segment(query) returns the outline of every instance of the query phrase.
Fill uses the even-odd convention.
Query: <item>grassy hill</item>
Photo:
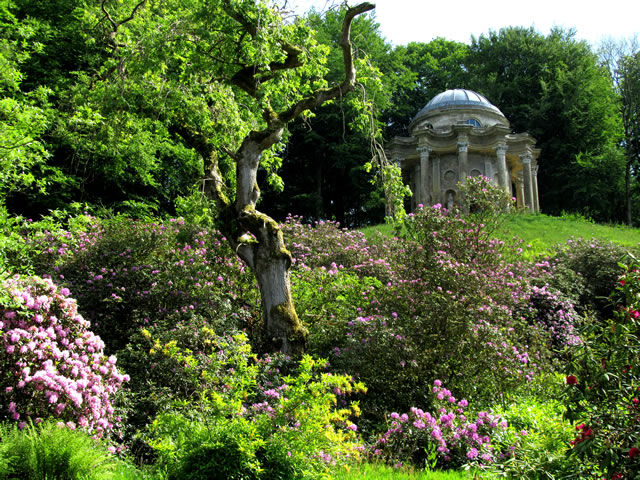
[[[544,255],[550,253],[555,245],[564,243],[571,238],[596,239],[613,242],[631,248],[640,246],[640,229],[621,225],[609,225],[597,224],[582,217],[574,215],[565,215],[561,217],[555,217],[542,214],[524,214],[519,213],[505,215],[501,231],[497,233],[500,238],[507,240],[515,236],[522,239],[528,246],[528,253],[532,256]],[[393,228],[389,225],[384,224],[366,228],[362,230],[369,239],[377,232],[392,236]]]
[[[640,229],[621,225],[608,225],[598,224],[578,216],[565,215],[559,218],[541,214],[534,215],[528,214],[513,214],[505,217],[503,236],[514,235],[524,240],[535,251],[542,251],[547,250],[555,245],[564,243],[571,238],[575,238],[607,240],[628,247],[637,247],[640,243]]]

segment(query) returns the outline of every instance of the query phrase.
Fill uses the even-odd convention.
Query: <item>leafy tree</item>
[[[542,208],[551,213],[559,213],[564,210],[580,211],[584,206],[584,199],[573,195],[572,186],[566,180],[574,175],[579,164],[574,161],[578,154],[597,157],[602,154],[608,145],[616,142],[621,130],[615,103],[616,97],[605,69],[600,66],[596,55],[587,43],[574,38],[575,32],[554,28],[546,37],[532,28],[508,27],[497,32],[493,31],[472,40],[469,70],[472,80],[471,87],[487,96],[507,117],[515,131],[526,131],[534,137],[542,151],[539,161],[539,186]]]
[[[465,44],[441,38],[437,38],[428,43],[410,43],[406,46],[398,46],[392,51],[389,66],[384,70],[387,75],[394,79],[392,85],[393,98],[391,106],[385,110],[383,117],[386,124],[386,135],[389,139],[397,135],[407,135],[407,128],[411,120],[426,103],[437,94],[448,89],[459,88],[467,88],[470,82],[466,64],[469,53],[469,47]]]
[[[632,224],[632,167],[637,166],[640,149],[638,140],[640,128],[639,112],[640,98],[640,67],[638,67],[638,57],[640,50],[637,37],[629,39],[617,40],[610,38],[602,42],[599,51],[601,61],[608,69],[613,86],[619,96],[618,107],[621,115],[624,132],[624,140],[621,142],[626,152],[625,175],[625,219],[627,224]]]
[[[10,5],[7,1],[0,3],[0,190],[0,200],[8,193],[35,185],[41,189],[44,185],[37,181],[31,171],[36,165],[44,163],[49,155],[43,136],[50,123],[50,106],[48,100],[51,91],[44,86],[31,90],[23,88],[22,81],[23,77],[22,66],[30,57],[41,49],[42,45],[32,40],[39,25],[34,21],[20,21],[9,10]]]
[[[625,154],[617,145],[611,144],[604,147],[601,153],[594,155],[587,155],[580,152],[570,164],[573,174],[567,177],[567,183],[572,193],[572,199],[575,204],[580,206],[581,213],[589,218],[599,222],[623,222],[625,210],[624,205]]]
[[[28,32],[29,54],[20,58],[21,91],[32,98],[47,92],[47,119],[31,122],[38,127],[40,145],[46,145],[47,155],[28,169],[32,188],[8,191],[7,204],[12,211],[34,216],[55,208],[62,209],[78,201],[118,208],[122,211],[141,213],[173,209],[173,201],[178,195],[185,194],[202,174],[202,163],[197,154],[174,139],[169,131],[171,114],[166,109],[172,106],[177,93],[159,89],[153,83],[159,76],[149,75],[144,83],[160,97],[154,102],[148,102],[150,96],[136,81],[125,81],[129,73],[120,55],[124,45],[119,45],[114,32],[128,23],[137,21],[145,2],[98,2],[87,5],[80,1],[64,1],[44,2],[26,0],[8,4],[2,13],[7,38],[16,38]]]
[[[376,178],[376,171],[365,167],[372,157],[371,122],[376,122],[381,110],[388,107],[390,96],[389,76],[367,75],[383,68],[388,59],[390,47],[383,39],[373,18],[368,15],[355,18],[352,27],[352,38],[355,62],[366,65],[358,70],[357,89],[318,108],[312,116],[292,122],[287,146],[282,153],[282,168],[278,171],[284,180],[284,194],[271,187],[263,194],[261,206],[277,213],[282,220],[290,211],[309,219],[335,219],[343,225],[350,226],[381,222],[384,215],[384,195]],[[307,20],[316,33],[317,41],[328,48],[326,80],[331,83],[336,82],[345,74],[339,42],[344,12],[343,8],[330,10],[323,16],[312,10],[307,16]],[[363,101],[368,101],[371,110],[367,111],[362,108]]]
[[[96,75],[82,75],[72,89],[70,119],[63,134],[95,164],[109,156],[109,173],[122,184],[131,178],[152,186],[157,165],[165,157],[182,166],[189,163],[205,170],[203,191],[217,202],[221,228],[238,254],[255,273],[262,296],[265,335],[272,346],[288,353],[300,353],[305,347],[305,333],[292,304],[288,272],[292,257],[286,249],[277,222],[255,209],[261,193],[257,181],[260,166],[269,174],[279,165],[274,150],[280,148],[289,122],[329,100],[345,95],[354,85],[356,71],[351,48],[350,29],[354,17],[375,7],[365,2],[346,11],[340,41],[346,75],[341,83],[329,87],[324,79],[327,50],[316,42],[311,29],[302,21],[284,22],[279,10],[251,0],[218,1],[168,0],[153,3],[102,0],[99,5],[84,10],[84,22],[99,26],[96,41],[102,42],[109,54]]]

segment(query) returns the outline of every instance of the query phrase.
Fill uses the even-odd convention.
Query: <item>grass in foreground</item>
[[[471,480],[478,477],[474,477],[472,473],[466,472],[447,471],[443,472],[439,471],[416,471],[405,469],[396,469],[383,465],[365,463],[351,468],[348,472],[344,471],[334,476],[335,480],[356,480],[361,478],[376,480]]]

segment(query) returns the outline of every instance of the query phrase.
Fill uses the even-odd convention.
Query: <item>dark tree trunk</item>
[[[631,160],[628,158],[626,162],[625,177],[625,207],[626,221],[627,225],[632,226],[632,214],[631,191]]]

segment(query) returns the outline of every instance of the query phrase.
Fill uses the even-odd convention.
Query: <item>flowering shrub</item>
[[[542,324],[551,336],[553,348],[560,350],[568,346],[576,346],[582,343],[577,327],[581,324],[582,319],[575,310],[574,305],[559,292],[552,289],[547,286],[539,287],[533,285],[529,294],[529,302],[530,312],[532,317],[531,321],[537,324]]]
[[[104,341],[109,352],[116,352],[126,346],[130,338],[139,328],[153,324],[170,326],[195,314],[204,316],[223,328],[233,325],[253,331],[258,317],[259,302],[252,275],[228,246],[226,240],[219,232],[202,229],[186,224],[182,219],[171,219],[166,222],[142,222],[120,217],[102,221],[89,216],[89,222],[84,224],[82,230],[35,231],[26,239],[37,253],[35,257],[37,274],[48,276],[72,290],[78,301],[81,312],[92,324],[94,330]]]
[[[564,395],[568,418],[577,422],[575,438],[570,442],[571,452],[576,460],[571,467],[580,472],[582,478],[634,478],[640,467],[640,458],[637,454],[640,445],[640,269],[638,265],[624,267],[625,274],[619,279],[618,286],[612,297],[616,302],[613,318],[607,321],[594,322],[585,328],[583,344],[567,367]]]
[[[343,375],[320,373],[326,363],[307,356],[302,359],[291,375],[285,375],[279,370],[290,361],[274,357],[255,358],[244,336],[219,337],[210,330],[204,332],[209,341],[208,364],[205,369],[191,351],[179,348],[175,342],[163,344],[153,341],[152,354],[172,358],[184,366],[184,373],[198,380],[201,388],[190,399],[175,403],[171,411],[159,415],[151,427],[150,441],[160,457],[160,461],[168,470],[170,479],[209,478],[250,479],[295,478],[326,478],[325,471],[357,454],[356,425],[348,420],[348,415],[358,413],[357,405],[341,408],[335,406],[337,399],[363,388]]]
[[[374,457],[384,458],[386,462],[395,464],[410,461],[416,465],[427,464],[427,467],[454,468],[467,464],[481,466],[494,463],[502,452],[495,448],[492,439],[497,433],[506,430],[507,422],[487,412],[480,411],[474,418],[466,416],[465,411],[469,404],[465,399],[457,400],[448,389],[444,388],[440,380],[435,380],[432,389],[435,399],[433,403],[435,410],[433,414],[414,407],[407,413],[400,415],[394,412],[390,416],[390,426],[371,448],[371,452]]]
[[[371,245],[360,232],[346,231],[333,222],[318,222],[314,226],[302,224],[300,218],[290,217],[285,225],[294,261],[292,276],[298,312],[309,328],[310,347],[315,354],[329,356],[333,370],[352,374],[367,385],[368,393],[361,424],[366,430],[382,420],[385,410],[407,411],[412,405],[428,406],[426,378],[442,378],[449,386],[474,402],[494,400],[527,388],[527,384],[542,370],[550,369],[550,346],[561,347],[579,342],[573,325],[580,320],[569,301],[557,295],[547,284],[553,274],[549,262],[530,263],[524,260],[518,247],[492,238],[483,222],[494,226],[503,209],[490,206],[494,188],[481,178],[471,182],[467,199],[472,200],[478,189],[483,208],[471,216],[448,211],[440,206],[420,208],[406,219],[404,236],[382,239]]]
[[[532,269],[523,262],[516,264],[506,262],[502,257],[503,245],[493,240],[487,245],[478,240],[477,231],[465,218],[450,214],[441,208],[421,208],[408,222],[410,228],[406,238],[394,238],[375,246],[376,250],[386,252],[383,263],[377,263],[382,273],[375,271],[364,257],[371,250],[362,241],[349,251],[361,254],[357,260],[332,270],[330,264],[322,275],[297,267],[293,278],[331,278],[335,285],[317,284],[319,302],[299,302],[301,316],[307,315],[307,304],[334,316],[321,325],[320,337],[334,340],[324,343],[326,350],[315,350],[321,355],[330,355],[332,366],[339,371],[346,371],[358,376],[369,388],[367,406],[374,405],[377,412],[365,412],[379,420],[385,410],[406,410],[412,405],[426,403],[424,378],[440,377],[469,398],[490,398],[522,383],[522,378],[531,379],[545,363],[545,353],[542,349],[548,341],[548,331],[529,324],[521,315],[516,315],[517,308],[528,304],[528,278],[547,274],[543,267]],[[345,279],[354,274],[361,278],[360,292],[343,288]],[[340,315],[333,312],[335,299],[343,308]],[[312,347],[317,336],[312,324],[310,339]],[[313,229],[305,233],[313,244]],[[400,390],[404,392],[400,399],[395,393]],[[367,264],[366,276],[360,268]]]
[[[618,262],[624,262],[629,253],[628,249],[616,244],[595,239],[571,239],[559,248],[557,253],[548,260],[554,273],[550,283],[553,287],[569,296],[576,306],[581,315],[588,310],[594,311],[600,319],[610,318],[613,313],[611,303],[607,300],[619,277],[624,273]]]
[[[473,217],[475,225],[479,226],[478,233],[484,236],[485,240],[489,238],[501,224],[504,214],[515,208],[515,202],[506,191],[492,183],[491,179],[485,176],[481,175],[480,176],[468,177],[464,183],[459,183],[458,187],[461,199],[462,209]]]
[[[298,216],[289,216],[281,227],[287,241],[287,247],[292,254],[295,268],[303,270],[324,266],[326,270],[346,269],[354,271],[361,277],[366,276],[374,277],[384,280],[392,273],[388,259],[389,246],[384,244],[370,244],[362,232],[341,228],[337,222],[329,221],[317,221],[312,225],[303,223],[303,219]]]
[[[129,376],[118,373],[115,356],[106,357],[103,353],[104,343],[89,330],[89,323],[78,314],[75,300],[69,297],[70,291],[65,288],[59,289],[51,280],[32,277],[15,276],[3,282],[0,297],[0,376],[3,389],[0,393],[1,416],[20,422],[22,427],[30,417],[37,423],[52,415],[68,422],[73,429],[77,425],[101,436],[114,428],[114,409],[110,400]]]

